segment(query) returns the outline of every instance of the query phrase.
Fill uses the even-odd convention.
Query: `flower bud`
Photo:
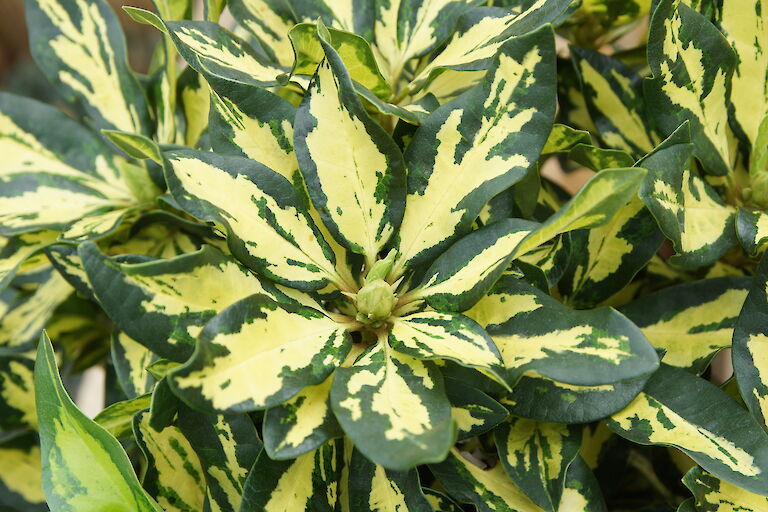
[[[356,318],[358,321],[376,326],[380,325],[384,321],[389,317],[397,302],[396,296],[392,287],[385,281],[381,279],[377,279],[364,285],[357,295],[355,301],[358,312]]]

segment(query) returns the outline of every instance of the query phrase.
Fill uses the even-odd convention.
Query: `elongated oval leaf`
[[[405,268],[427,260],[437,254],[459,235],[466,232],[486,202],[492,197],[521,179],[538,157],[553,122],[553,102],[554,44],[551,28],[544,28],[531,34],[511,40],[500,49],[483,82],[435,111],[417,130],[405,156],[409,172],[405,214],[396,242],[401,254],[394,270],[394,275],[401,275]]]
[[[683,370],[661,364],[658,371],[651,377],[643,391],[627,408],[613,415],[606,423],[616,433],[636,443],[674,446],[681,450],[712,474],[752,492],[768,494],[768,437],[753,418],[735,401],[714,385]],[[717,410],[719,414],[711,415],[710,410]]]
[[[421,463],[443,460],[454,439],[449,403],[444,393],[442,377],[431,361],[423,361],[392,350],[384,338],[367,351],[350,367],[337,369],[331,391],[332,408],[345,433],[368,458],[388,469],[403,471]]]
[[[33,0],[25,2],[27,23],[30,30],[30,45],[32,53],[44,74],[60,89],[64,96],[81,104],[96,127],[121,130],[131,133],[149,134],[149,118],[144,93],[128,65],[124,37],[118,18],[107,2],[99,1],[76,0],[65,3],[52,0]]]
[[[299,164],[313,202],[336,239],[351,250],[373,259],[395,232],[402,216],[405,191],[405,172],[402,155],[393,140],[366,112],[356,93],[350,76],[339,54],[320,33],[320,40],[325,56],[310,84],[308,94],[297,111],[295,143]],[[347,142],[340,146],[333,142],[342,136]]]
[[[768,497],[752,493],[743,489],[724,480],[719,479],[696,466],[683,476],[683,481],[693,494],[695,498],[696,510],[711,510],[717,512],[758,512],[768,507]]]
[[[290,399],[304,387],[321,383],[344,359],[351,346],[351,340],[344,327],[316,310],[292,304],[280,304],[265,295],[257,294],[237,302],[209,321],[199,336],[197,349],[190,360],[169,375],[174,392],[196,408],[210,411],[233,412],[268,408]]]
[[[129,512],[162,512],[162,510],[142,489],[125,452],[117,440],[101,427],[85,416],[75,405],[65,391],[58,373],[54,352],[47,335],[41,334],[35,366],[35,384],[43,465],[43,486],[49,506],[58,511],[109,510]]]
[[[328,281],[340,281],[335,273],[333,254],[308,216],[293,186],[276,172],[254,161],[242,158],[221,156],[211,153],[192,151],[179,151],[166,154],[165,171],[170,190],[176,200],[185,210],[199,218],[222,223],[227,227],[229,247],[237,258],[271,278],[295,288],[314,289],[323,287]]]
[[[41,479],[42,473],[41,469],[40,448],[36,432],[28,431],[6,437],[0,444],[0,506],[7,507],[12,510],[20,510],[32,512],[44,512],[49,510],[45,502]]]

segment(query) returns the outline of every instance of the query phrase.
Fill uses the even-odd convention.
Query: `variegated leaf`
[[[182,405],[179,409],[177,424],[196,452],[204,472],[207,485],[207,505],[215,512],[236,512],[240,510],[247,475],[262,449],[255,427],[249,416],[240,414],[212,416],[194,411]]]
[[[768,30],[768,3],[764,0],[754,0],[746,3],[735,0],[723,0],[717,21],[728,42],[736,55],[735,68],[731,81],[731,91],[730,102],[733,109],[732,118],[753,148],[757,150],[758,133],[761,122],[768,111],[768,91],[764,85],[768,74]]]
[[[177,83],[177,96],[185,121],[183,141],[187,146],[197,147],[208,126],[210,99],[210,88],[207,81],[197,72],[193,68],[189,67],[180,74]]]
[[[590,115],[600,133],[601,138],[609,147],[625,151],[637,157],[650,151],[655,145],[655,137],[652,132],[645,108],[639,75],[616,59],[591,50],[575,47],[571,47],[572,55],[581,80],[583,92]]]
[[[451,415],[458,428],[458,439],[464,439],[476,436],[487,432],[507,418],[508,412],[503,406],[484,392],[469,385],[460,380],[446,377],[445,381],[446,393],[451,405]]]
[[[415,298],[424,298],[433,307],[442,311],[464,311],[468,309],[484,296],[518,253],[518,248],[523,240],[541,225],[520,219],[501,219],[462,238],[436,259],[426,272],[421,284],[413,293]]]
[[[482,2],[475,0],[443,0],[433,1],[413,0],[397,0],[376,4],[375,39],[377,48],[384,62],[391,81],[395,86],[401,78],[402,72],[411,59],[421,57],[433,50],[447,39],[455,27],[459,17]]]
[[[349,472],[347,488],[349,502],[348,509],[357,512],[384,512],[397,511],[420,512],[434,512],[422,491],[417,470],[413,469],[406,471],[392,471],[370,461],[356,449],[351,448],[348,444],[345,449],[354,449],[345,469]]]
[[[485,69],[504,44],[511,39],[533,31],[557,19],[569,6],[571,0],[537,0],[519,9],[511,10],[486,7],[474,9],[460,18],[455,32],[442,49],[413,79],[408,87],[412,91],[420,89],[443,74],[450,76],[451,81],[455,81],[456,75],[448,75],[453,70],[472,71]],[[433,83],[428,90],[434,92]]]
[[[570,238],[573,245],[570,265],[564,279],[560,282],[559,289],[569,305],[578,308],[595,307],[622,290],[647,263],[660,247],[663,240],[663,236],[654,219],[641,201],[635,196],[615,214],[607,224],[590,229],[583,234]]]
[[[7,239],[0,237],[0,291],[8,286],[18,271],[47,264],[47,260],[41,251],[54,242],[59,234],[54,231],[38,231],[21,234]]]
[[[517,252],[523,255],[562,233],[579,229],[599,227],[611,221],[614,215],[634,197],[646,174],[646,170],[639,168],[628,168],[624,169],[605,169],[590,178],[573,198],[560,208],[539,227],[521,242]]]
[[[373,6],[368,0],[354,0],[342,2],[331,0],[293,0],[290,4],[298,22],[313,21],[320,18],[325,25],[358,34],[368,40],[373,40],[374,11]]]
[[[559,382],[579,386],[602,386],[649,375],[658,367],[658,359],[653,348],[637,327],[622,315],[611,308],[579,311],[571,310],[539,290],[511,276],[503,276],[485,298],[466,313],[487,330],[500,352],[507,371],[507,382],[513,387],[523,374],[532,371]]]
[[[329,393],[333,377],[328,377],[326,380],[316,385],[307,386],[289,400],[267,410],[264,415],[263,430],[264,447],[269,457],[274,460],[294,458],[314,450],[327,441],[342,436],[342,431],[331,410]]]
[[[73,0],[65,3],[54,0],[32,0],[25,3],[27,24],[30,30],[30,45],[33,56],[48,79],[57,86],[67,99],[76,100],[96,127],[122,130],[127,132],[149,134],[149,117],[143,90],[128,66],[124,37],[119,21],[108,2],[102,1]]]
[[[383,335],[376,345],[368,349],[352,366],[336,370],[331,391],[332,409],[346,434],[366,457],[388,469],[399,471],[409,469],[418,464],[442,460],[453,442],[454,434],[449,403],[444,393],[442,376],[431,361],[423,361],[397,352],[390,348]]]
[[[538,422],[521,418],[512,418],[494,431],[495,440],[499,453],[500,462],[516,486],[535,503],[545,510],[556,512],[562,496],[568,467],[577,455],[581,441],[581,428],[576,425]]]
[[[764,510],[768,507],[768,497],[750,492],[708,473],[698,466],[693,468],[684,476],[683,481],[693,494],[695,499],[695,512],[758,512]]]
[[[55,271],[48,269],[34,279],[37,283],[33,291],[25,291],[14,297],[7,306],[0,304],[0,310],[3,314],[0,323],[0,348],[21,352],[31,348],[43,329],[50,320],[55,310],[72,294],[73,290],[65,280]]]
[[[338,496],[338,481],[340,469],[342,444],[338,442],[330,442],[313,451],[288,461],[275,461],[270,459],[265,451],[261,452],[249,473],[245,485],[241,510],[247,510],[313,512],[334,512]]]
[[[424,487],[421,489],[435,512],[463,512],[463,509],[452,499],[445,494],[428,487]]]
[[[768,360],[766,356],[766,347],[768,347],[768,271],[768,257],[763,257],[749,288],[749,292],[736,321],[733,333],[733,349],[732,358],[734,369],[741,395],[749,409],[767,432],[768,430]]]
[[[402,354],[424,360],[452,360],[464,366],[476,368],[505,386],[504,370],[498,350],[484,329],[473,320],[462,315],[432,311],[416,312],[403,317],[395,318],[388,338],[391,347]]]
[[[173,21],[164,23],[179,52],[189,65],[204,76],[209,75],[228,81],[264,87],[277,85],[277,77],[286,70],[273,64],[264,56],[256,52],[248,43],[217,24],[209,21]]]
[[[151,391],[155,383],[153,376],[146,370],[158,357],[149,349],[120,331],[115,331],[112,336],[111,345],[111,357],[119,385],[128,398],[134,398]]]
[[[36,429],[37,425],[37,416],[35,404],[35,392],[33,379],[34,361],[26,357],[16,356],[0,356],[0,429],[4,431],[11,431],[15,429],[26,428]]]
[[[36,433],[27,431],[4,437],[0,445],[0,507],[27,512],[43,512],[49,510],[45,502],[41,477],[42,473],[39,442]]]
[[[149,423],[149,411],[137,413],[134,420],[134,433],[138,444],[147,459],[148,466],[142,480],[143,486],[157,501],[165,512],[193,512],[202,510],[205,496],[205,484],[203,472],[200,462],[189,441],[177,427],[169,426],[160,430],[154,429]]]
[[[733,51],[720,32],[703,16],[677,0],[662,0],[653,13],[648,44],[648,60],[654,79],[646,82],[645,93],[648,111],[653,114],[656,125],[668,136],[685,121],[690,122],[691,139],[695,147],[694,153],[702,163],[706,172],[722,176],[730,173],[732,160],[728,137],[728,100],[730,93],[730,82],[736,59]]]
[[[107,431],[118,440],[122,440],[133,436],[133,421],[136,414],[150,407],[151,399],[151,394],[145,394],[140,396],[111,404],[96,415],[93,420]]]
[[[351,339],[344,326],[311,308],[287,303],[281,304],[262,294],[256,294],[235,303],[209,321],[198,338],[198,347],[190,360],[169,375],[174,392],[186,402],[199,409],[226,412],[245,411],[268,408],[286,401],[308,386],[322,383],[344,359],[351,346]]]
[[[658,371],[652,376],[641,393],[626,408],[612,416],[608,421],[608,426],[618,434],[636,443],[672,446],[680,449],[709,472],[748,491],[768,494],[768,438],[748,412],[725,393],[712,384],[683,370],[662,364]],[[708,404],[703,409],[699,404]]]
[[[470,503],[476,506],[479,512],[542,512],[541,508],[536,505],[519,489],[505,471],[502,463],[497,463],[493,468],[487,469],[481,468],[454,449],[445,460],[438,464],[429,465],[431,470],[450,495],[462,503]]]
[[[606,26],[616,26],[625,24],[637,19],[649,13],[651,6],[651,0],[622,0],[618,2],[611,0],[584,0],[579,7],[578,12],[586,14],[593,17],[597,17],[602,25]]]
[[[565,484],[559,505],[558,512],[578,511],[581,512],[607,512],[608,510],[599,484],[595,476],[590,469],[581,456],[577,456],[568,468],[566,475]]]
[[[667,287],[657,292],[643,296],[623,307],[621,311],[640,328],[643,333],[654,346],[664,350],[663,362],[671,366],[687,369],[697,374],[702,373],[719,350],[730,346],[736,322],[748,293],[752,280],[746,277],[721,277]]]
[[[334,256],[308,215],[298,194],[290,183],[276,172],[255,161],[195,151],[167,152],[165,170],[169,188],[177,202],[189,213],[201,219],[219,222],[227,227],[229,246],[234,256],[272,279],[295,288],[310,289],[322,288],[328,281],[338,284],[341,280],[334,271]]]
[[[180,362],[186,360],[192,352],[195,340],[203,326],[216,314],[242,298],[265,290],[258,278],[231,258],[209,245],[196,252],[164,260],[133,263],[121,263],[104,256],[95,245],[80,245],[79,252],[95,294],[103,308],[115,322],[120,330],[158,355]]]
[[[41,447],[43,486],[49,506],[58,511],[109,510],[129,512],[162,512],[161,508],[142,489],[126,454],[118,441],[105,430],[87,417],[77,408],[65,391],[58,373],[54,352],[47,335],[41,334],[35,366],[35,387]]]
[[[292,65],[293,61],[292,46],[287,34],[295,24],[295,17],[288,4],[280,0],[228,0],[228,6],[232,14],[239,24],[254,36],[273,62],[286,68]]]
[[[763,253],[768,245],[768,214],[761,211],[743,208],[739,208],[736,215],[736,234],[743,248],[752,256],[757,256]]]
[[[635,159],[628,153],[623,150],[600,148],[585,144],[578,144],[568,153],[568,158],[581,165],[596,172],[598,172],[604,169],[630,167],[634,165]]]
[[[291,74],[296,75],[314,75],[321,61],[327,56],[322,43],[330,45],[338,55],[337,59],[342,62],[351,79],[381,98],[388,98],[392,92],[389,85],[379,69],[376,58],[368,42],[362,37],[356,34],[332,28],[327,28],[323,25],[318,34],[318,26],[313,23],[302,23],[295,26],[288,33],[292,44],[295,60]]]
[[[393,235],[402,218],[405,192],[405,171],[402,154],[392,139],[366,112],[356,93],[350,76],[339,55],[320,30],[319,36],[325,57],[312,80],[307,95],[297,111],[295,142],[298,161],[310,195],[324,222],[337,240],[354,252],[364,255],[371,262]],[[340,136],[349,142],[341,146],[332,143]],[[347,183],[350,188],[339,186]]]
[[[392,273],[398,277],[407,267],[426,261],[437,254],[459,235],[467,231],[487,201],[522,178],[538,157],[552,124],[554,102],[554,44],[551,28],[547,27],[527,35],[511,40],[500,49],[483,82],[438,109],[419,127],[405,154],[409,175],[405,214],[396,241],[401,254]]]
[[[0,165],[0,233],[5,235],[48,228],[61,229],[89,214],[103,213],[115,208],[129,206],[134,202],[126,184],[120,176],[116,162],[106,145],[93,134],[53,107],[3,92],[0,96],[0,150],[8,156]]]
[[[656,219],[662,232],[671,240],[676,253],[669,261],[675,265],[692,268],[700,267],[716,261],[736,243],[734,224],[735,209],[723,202],[714,189],[704,179],[693,172],[691,153],[693,148],[688,137],[687,123],[638,163],[649,171],[640,191],[640,197]]]

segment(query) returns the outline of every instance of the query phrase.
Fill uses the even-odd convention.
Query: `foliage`
[[[768,509],[768,258],[768,93],[764,87],[768,72],[768,2],[649,0],[375,0],[206,0],[203,20],[193,20],[190,0],[154,0],[155,12],[125,6],[129,16],[163,34],[146,76],[129,69],[119,20],[105,0],[25,0],[31,48],[39,67],[68,103],[68,111],[0,92],[0,434],[0,510],[19,511],[461,511],[755,511]],[[108,406],[91,420],[68,397],[83,369],[105,366]],[[567,171],[588,168],[590,177],[576,193],[568,194],[548,170],[554,161]],[[727,361],[732,351],[733,379],[716,381],[713,361]],[[235,19],[234,33],[217,22],[225,8]]]

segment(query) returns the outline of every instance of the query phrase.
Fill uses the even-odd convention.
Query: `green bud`
[[[392,286],[382,279],[377,279],[364,285],[357,295],[355,300],[355,304],[358,312],[356,318],[358,321],[375,326],[378,326],[390,316],[397,302],[397,299]]]
[[[384,280],[389,273],[394,263],[397,254],[396,250],[392,249],[385,258],[377,261],[372,265],[365,278],[365,283],[369,283],[378,280]]]

